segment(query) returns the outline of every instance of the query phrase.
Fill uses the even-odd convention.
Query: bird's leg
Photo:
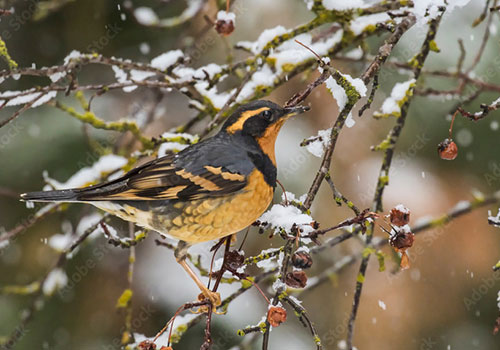
[[[179,241],[174,253],[176,260],[184,269],[197,285],[204,297],[210,301],[214,312],[218,306],[221,305],[221,301],[220,294],[216,292],[213,292],[206,287],[196,274],[186,262],[187,252],[189,244],[184,241]]]

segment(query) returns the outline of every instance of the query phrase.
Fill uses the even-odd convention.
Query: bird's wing
[[[119,179],[110,182],[79,190],[76,199],[83,201],[116,200],[166,200],[174,199],[187,200],[211,197],[222,196],[242,190],[247,183],[246,175],[217,164],[211,163],[208,156],[206,160],[200,154],[193,167],[193,162],[178,162],[175,156],[170,155],[152,161],[132,170]]]

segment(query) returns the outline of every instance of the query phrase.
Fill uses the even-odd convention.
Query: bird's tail
[[[25,201],[46,202],[69,202],[78,200],[77,195],[77,190],[69,189],[65,190],[41,191],[34,192],[30,192],[21,194],[21,199]]]

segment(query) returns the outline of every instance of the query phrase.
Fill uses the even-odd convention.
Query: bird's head
[[[291,116],[302,113],[310,109],[306,106],[286,107],[282,107],[270,101],[262,100],[257,100],[239,107],[228,119],[222,128],[228,133],[233,134],[239,133],[257,138],[267,136],[268,137],[277,134],[285,121]]]
[[[239,107],[228,119],[223,126],[222,131],[227,133],[236,135],[249,136],[255,139],[259,144],[261,148],[271,159],[275,164],[274,149],[274,145],[279,131],[286,120],[292,116],[309,110],[308,106],[282,107],[270,101],[262,100],[257,100]]]

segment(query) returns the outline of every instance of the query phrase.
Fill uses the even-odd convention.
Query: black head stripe
[[[270,101],[264,100],[256,100],[239,107],[226,121],[223,126],[223,130],[227,130],[229,128],[238,121],[245,112],[251,111],[255,111],[261,109],[267,108],[273,110],[280,110],[281,108],[280,106]]]

